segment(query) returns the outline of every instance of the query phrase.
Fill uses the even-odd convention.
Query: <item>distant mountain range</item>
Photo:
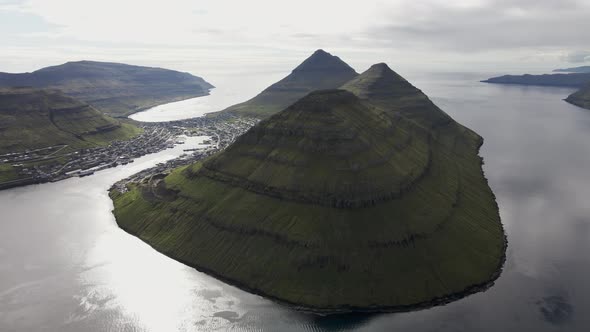
[[[115,63],[88,61],[78,61],[45,68],[29,73],[16,74],[6,73],[0,73],[0,87],[26,86],[30,87],[59,89],[66,94],[89,104],[101,111],[115,117],[124,117],[136,112],[161,104],[199,96],[207,95],[213,86],[201,78],[190,74],[166,69],[137,66]]]
[[[590,73],[590,66],[580,66],[582,67],[577,67],[561,69],[557,69],[553,70],[554,72],[569,73]]]
[[[286,78],[230,111],[265,118],[221,152],[203,161],[174,170],[171,174],[153,177],[153,182],[132,184],[127,192],[111,191],[118,225],[167,255],[237,286],[301,308],[325,312],[409,310],[447,302],[480,289],[498,276],[503,263],[506,244],[495,198],[484,176],[478,151],[484,139],[448,116],[423,93],[384,64],[376,64],[360,75],[338,58],[319,50]]]

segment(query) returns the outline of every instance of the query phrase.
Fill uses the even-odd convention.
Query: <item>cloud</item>
[[[449,6],[444,3],[432,2],[426,8],[423,3],[407,6],[402,13],[389,13],[392,22],[370,28],[366,35],[374,36],[383,44],[400,44],[412,47],[435,48],[460,52],[519,49],[530,48],[544,49],[551,48],[558,49],[578,47],[587,43],[587,31],[590,31],[590,5],[587,1],[564,0],[560,1],[544,0],[517,0],[513,1],[499,0],[495,1],[480,2],[478,6],[464,7]]]
[[[45,53],[61,54],[65,60],[77,48],[101,50],[97,56],[106,57],[111,53],[113,61],[124,51],[135,48],[138,57],[168,56],[172,62],[185,58],[185,54],[205,54],[209,50],[217,50],[216,55],[232,52],[238,57],[260,56],[299,57],[317,48],[325,48],[363,66],[365,61],[385,61],[394,58],[396,62],[415,63],[433,62],[462,64],[471,61],[492,63],[507,62],[530,64],[551,62],[556,65],[587,44],[587,33],[590,29],[590,2],[586,0],[372,0],[359,1],[341,0],[310,0],[288,1],[252,0],[246,1],[222,0],[211,1],[195,0],[51,0],[0,0],[0,24],[6,33],[0,33],[0,43],[6,48],[22,47],[24,53],[36,46],[39,58]],[[12,19],[4,19],[1,15],[12,15]],[[201,61],[217,61],[218,58],[204,59]],[[570,57],[580,62],[580,55]],[[187,50],[180,53],[172,53],[177,50]],[[144,54],[145,48],[153,51]]]
[[[574,51],[567,54],[564,58],[564,60],[570,63],[577,63],[590,62],[590,51]]]

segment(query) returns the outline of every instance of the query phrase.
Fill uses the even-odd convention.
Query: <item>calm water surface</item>
[[[161,255],[142,242],[118,229],[111,213],[112,205],[105,191],[117,180],[179,154],[184,147],[196,143],[196,139],[183,146],[141,158],[132,164],[100,172],[90,177],[71,179],[57,183],[32,186],[0,192],[0,331],[363,331],[587,331],[590,324],[590,215],[588,170],[590,165],[590,112],[570,105],[560,100],[570,93],[571,89],[560,89],[489,85],[476,81],[487,76],[426,77],[409,77],[442,108],[456,119],[484,136],[485,172],[497,196],[509,241],[506,266],[502,275],[491,289],[445,306],[410,313],[322,317],[296,312],[227,285]]]
[[[249,99],[269,85],[283,77],[285,73],[278,70],[266,70],[268,71],[235,73],[230,75],[226,74],[218,74],[212,76],[211,81],[217,87],[210,91],[210,95],[162,105],[131,115],[131,118],[138,121],[150,122],[171,121],[179,120],[203,116],[206,113],[219,111],[231,106]]]

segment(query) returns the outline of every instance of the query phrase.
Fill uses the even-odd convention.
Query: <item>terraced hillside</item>
[[[105,113],[115,117],[123,117],[142,110],[161,104],[209,94],[209,90],[214,87],[199,77],[189,74],[166,69],[127,65],[126,64],[86,61],[78,61],[41,69],[31,73],[16,74],[0,73],[0,87],[26,86],[40,88],[54,88],[62,90],[65,94],[85,102]]]
[[[572,104],[580,107],[585,108],[590,110],[590,84],[587,85],[587,86],[572,94],[565,99],[568,102]]]
[[[328,89],[334,89],[339,87],[359,74],[339,58],[328,53],[322,50],[317,50],[313,54],[297,67],[286,77],[269,87],[253,98],[245,102],[227,108],[224,112],[232,112],[249,116],[264,118],[282,110],[309,93],[315,90]]]
[[[494,196],[483,174],[478,150],[482,142],[481,137],[452,120],[416,89],[382,65],[377,65],[346,86],[361,97],[343,89],[312,92],[284,110],[259,123],[223,152],[202,163],[179,169],[161,180],[131,186],[126,193],[112,191],[117,222],[125,230],[136,235],[164,254],[244,288],[284,302],[311,309],[332,312],[355,310],[375,311],[408,309],[439,303],[473,291],[497,277],[503,262],[505,239]]]
[[[25,88],[17,88],[7,89],[1,88],[0,93],[0,154],[59,145],[68,145],[75,149],[104,144],[116,139],[128,139],[139,133],[139,128],[119,121],[104,115],[92,107],[65,95],[57,90]]]

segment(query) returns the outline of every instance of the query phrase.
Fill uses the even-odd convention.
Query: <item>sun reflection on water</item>
[[[222,287],[209,278],[155,251],[139,240],[116,228],[101,235],[87,256],[88,273],[82,274],[83,283],[87,285],[85,301],[89,302],[88,298],[94,298],[97,303],[101,298],[105,306],[119,309],[123,315],[132,320],[146,331],[195,331],[203,327],[196,323],[206,318],[211,320],[211,313],[232,309],[239,300],[227,295]]]

